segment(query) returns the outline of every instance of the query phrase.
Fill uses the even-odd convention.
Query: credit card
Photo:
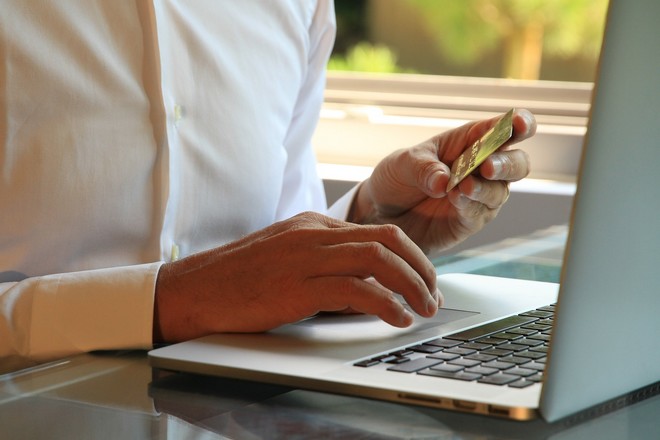
[[[469,147],[456,159],[452,165],[450,178],[446,190],[448,192],[452,189],[484,162],[486,158],[500,147],[511,138],[513,131],[512,121],[513,117],[513,109],[511,109],[486,133]]]

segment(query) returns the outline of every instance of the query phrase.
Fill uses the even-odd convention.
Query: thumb
[[[434,164],[429,164],[421,169],[418,180],[418,187],[428,196],[432,198],[440,198],[446,196],[446,190],[450,175],[450,170],[446,165],[439,161]]]

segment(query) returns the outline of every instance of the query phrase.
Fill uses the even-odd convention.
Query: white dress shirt
[[[153,295],[156,276],[162,262],[226,243],[304,210],[326,211],[325,200],[310,142],[322,101],[325,65],[334,41],[335,24],[332,0],[138,0],[132,1],[80,0],[44,1],[4,0],[0,6],[0,334],[0,358],[27,357],[40,360],[88,350],[149,347],[152,342]]]

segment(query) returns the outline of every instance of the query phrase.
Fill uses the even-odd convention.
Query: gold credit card
[[[461,181],[483,163],[486,158],[500,147],[511,138],[513,131],[513,109],[511,109],[486,133],[463,152],[454,162],[451,168],[451,174],[446,191],[448,192],[461,182]]]

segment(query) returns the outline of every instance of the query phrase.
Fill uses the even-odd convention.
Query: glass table
[[[432,409],[235,380],[161,371],[150,367],[145,352],[130,351],[86,354],[18,371],[0,376],[0,439],[255,439],[529,439],[660,439],[660,395],[587,420],[548,424],[541,420],[516,422]],[[433,259],[439,273],[464,272],[553,281],[558,281],[567,227],[559,226],[522,237]]]

